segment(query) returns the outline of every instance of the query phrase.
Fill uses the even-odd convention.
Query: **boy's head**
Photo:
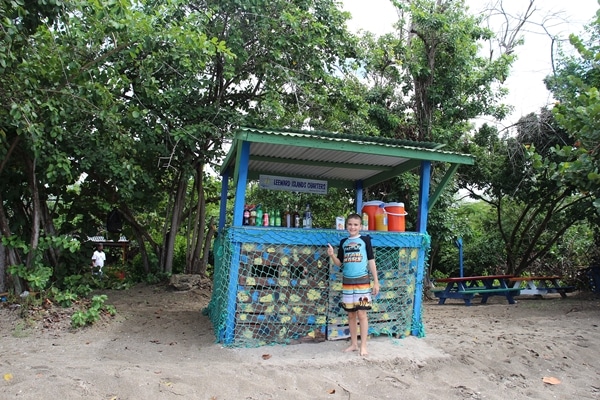
[[[359,214],[355,213],[351,213],[353,214],[348,215],[346,219],[346,223],[347,222],[351,220],[358,220],[360,224],[361,222],[362,224],[362,218]]]
[[[362,225],[362,220],[361,216],[355,213],[348,215],[346,219],[346,229],[351,238],[359,235]]]

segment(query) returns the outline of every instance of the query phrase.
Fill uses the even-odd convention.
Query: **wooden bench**
[[[446,283],[446,288],[434,288],[431,290],[439,300],[439,304],[445,304],[446,299],[459,299],[464,301],[466,305],[471,305],[471,301],[475,295],[481,295],[482,298],[481,303],[485,304],[488,298],[495,295],[505,296],[510,305],[515,303],[513,296],[519,293],[519,288],[512,288],[507,286],[507,278],[512,277],[509,275],[492,275],[486,276],[454,277],[436,279],[435,283]]]
[[[458,293],[473,293],[477,294],[492,293],[505,293],[509,292],[513,294],[514,295],[518,295],[520,291],[520,289],[508,288],[500,288],[486,289],[485,287],[477,288],[473,287],[465,290],[458,291]]]
[[[504,295],[507,299],[510,305],[516,303],[512,296],[516,296],[520,294],[520,290],[512,288],[496,288],[474,287],[470,287],[465,290],[459,290],[458,293],[467,294],[478,294],[482,296],[482,300],[481,303],[483,304],[487,303],[488,298],[493,295]]]
[[[520,290],[520,294],[525,295],[541,296],[545,294],[554,293],[559,293],[563,299],[567,297],[566,293],[570,293],[576,290],[576,288],[572,286],[563,286],[560,284],[561,276],[524,276],[522,277],[513,277],[508,279],[509,282],[513,282],[512,288]]]

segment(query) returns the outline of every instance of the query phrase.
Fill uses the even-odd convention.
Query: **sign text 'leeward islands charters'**
[[[327,181],[294,178],[266,175],[260,175],[259,180],[259,187],[263,189],[299,192],[317,194],[327,194]]]

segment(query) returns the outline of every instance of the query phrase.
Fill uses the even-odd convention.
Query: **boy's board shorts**
[[[371,310],[371,288],[369,274],[358,278],[351,278],[343,277],[342,288],[342,301],[340,305],[345,311],[350,312],[361,310]]]

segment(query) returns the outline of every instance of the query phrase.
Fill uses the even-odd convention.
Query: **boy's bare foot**
[[[356,345],[350,345],[349,347],[342,351],[345,352],[351,352],[356,351],[358,350],[358,346]]]
[[[368,356],[368,352],[366,348],[361,347],[360,352],[360,356]]]

